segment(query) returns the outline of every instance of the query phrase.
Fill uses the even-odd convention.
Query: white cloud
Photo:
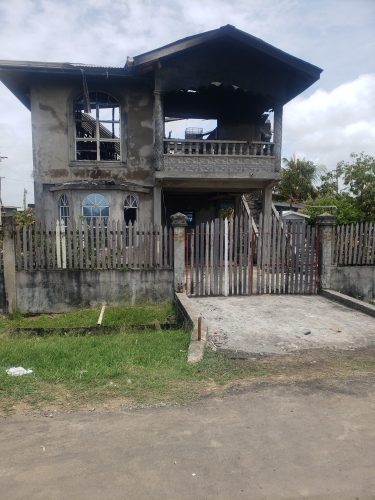
[[[294,153],[301,157],[305,157],[331,169],[335,167],[338,161],[348,159],[351,152],[364,152],[375,156],[375,74],[360,75],[356,80],[341,85],[329,92],[318,90],[308,97],[298,97],[285,107],[284,118],[284,130],[283,155],[287,157]]]
[[[311,2],[296,0],[208,0],[117,0],[57,1],[49,0],[0,0],[0,59],[84,62],[111,65],[124,65],[127,55],[135,55],[186,36],[230,23],[287,51],[324,68],[323,79],[312,88],[334,89],[344,82],[356,79],[362,73],[375,73],[373,25],[375,20],[375,2],[368,0],[356,0],[354,9],[352,0],[315,0]],[[352,146],[348,149],[341,139],[346,133],[347,144],[362,144],[361,149],[371,152],[372,120],[369,111],[373,96],[371,88],[361,88],[369,93],[361,96],[360,91],[348,92],[344,89],[341,101],[334,93],[337,109],[330,102],[331,94],[323,90],[315,93],[313,102],[307,97],[295,101],[286,111],[285,154],[296,151],[326,160],[334,156],[330,151],[339,149],[344,153],[359,149]],[[0,84],[0,154],[10,157],[0,164],[0,175],[6,175],[2,197],[4,202],[21,204],[23,187],[30,188],[32,163],[30,113]],[[324,125],[321,118],[328,108],[333,116]],[[320,131],[322,126],[330,136],[330,142],[326,141]],[[309,132],[300,131],[301,117],[303,125]],[[362,112],[367,105],[367,113]]]

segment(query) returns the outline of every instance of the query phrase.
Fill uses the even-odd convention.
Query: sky
[[[181,38],[229,24],[252,34],[285,51],[320,67],[324,70],[319,81],[284,107],[283,144],[282,155],[288,158],[294,154],[332,170],[340,160],[348,160],[351,152],[364,152],[375,156],[375,0],[107,0],[66,0],[59,2],[52,0],[0,0],[0,59],[17,60],[72,62],[124,66],[127,56],[133,56]],[[30,113],[0,82],[0,155],[9,157],[0,162],[0,175],[2,179],[2,200],[4,204],[22,206],[23,190],[28,189],[27,202],[33,203],[32,157]]]

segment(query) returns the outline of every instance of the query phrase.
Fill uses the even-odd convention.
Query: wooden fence
[[[172,230],[165,227],[149,225],[126,225],[122,222],[110,221],[105,225],[100,223],[95,227],[88,225],[86,221],[76,225],[73,221],[66,228],[62,222],[57,221],[55,227],[48,227],[38,223],[25,227],[16,229],[15,241],[16,247],[16,270],[75,269],[140,269],[171,268],[173,264],[173,239]]]
[[[317,250],[318,240],[315,227],[295,222],[285,223],[274,217],[260,217],[258,232],[254,231],[250,217],[242,214],[231,219],[220,220],[216,219],[212,222],[198,225],[186,235],[186,259],[187,290],[189,294],[198,296],[213,295],[245,295],[270,293],[283,294],[312,294],[317,292],[318,254]]]
[[[357,224],[339,225],[335,227],[334,237],[334,265],[343,266],[375,265],[375,222],[364,222]]]

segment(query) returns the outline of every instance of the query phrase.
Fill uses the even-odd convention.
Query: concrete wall
[[[81,306],[88,306],[105,302],[114,305],[131,305],[143,303],[156,303],[173,299],[173,270],[147,270],[125,271],[110,270],[94,271],[65,271],[39,271],[29,272],[21,271],[17,272],[17,307],[22,313],[61,312]]]
[[[344,266],[342,267],[333,267],[331,270],[331,284],[330,288],[356,298],[359,298],[367,300],[371,299],[375,297],[375,266]]]
[[[82,94],[82,82],[80,77],[67,79],[56,79],[52,78],[35,81],[31,89],[31,106],[36,214],[39,220],[57,218],[57,200],[63,192],[49,192],[54,185],[69,182],[78,183],[84,181],[111,181],[117,184],[130,183],[143,189],[150,187],[150,193],[138,193],[142,207],[140,214],[140,222],[151,222],[153,214],[152,200],[153,174],[153,94],[147,87],[120,84],[113,80],[108,80],[103,84],[103,80],[89,82],[90,91],[104,91],[114,96],[120,103],[120,117],[121,161],[75,161],[75,125],[73,113],[73,105],[75,98]],[[123,218],[122,208],[126,193],[120,190],[110,192],[106,190],[101,192],[111,198],[111,218]],[[77,219],[81,214],[81,203],[84,194],[78,190],[71,190],[67,193],[71,206],[71,215]],[[90,185],[89,192],[97,192]]]
[[[4,280],[4,276],[3,272],[0,272],[0,310],[1,312],[5,312],[5,293]]]

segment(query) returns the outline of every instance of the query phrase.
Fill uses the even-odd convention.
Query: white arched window
[[[89,225],[96,226],[97,222],[103,223],[107,226],[109,215],[109,203],[106,197],[100,194],[96,193],[92,193],[85,197],[82,204],[82,214],[85,219]]]
[[[59,220],[63,220],[64,226],[67,227],[70,215],[69,202],[67,197],[66,194],[62,194],[59,200]]]
[[[118,101],[109,94],[102,92],[90,92],[87,99],[86,96],[79,97],[74,103],[75,130],[76,130],[75,140],[76,146],[76,160],[97,161],[118,161],[121,159],[120,142],[120,109]]]
[[[127,225],[131,222],[133,224],[137,221],[138,215],[138,210],[139,206],[137,197],[131,194],[130,194],[126,196],[124,204],[124,217],[126,225]]]

